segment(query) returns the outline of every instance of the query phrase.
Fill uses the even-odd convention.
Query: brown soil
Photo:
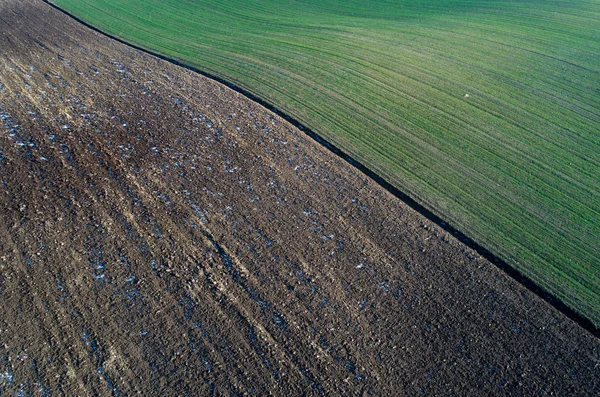
[[[600,386],[600,344],[598,340],[452,237],[277,116],[223,85],[115,42],[80,25],[38,0],[0,0],[0,309],[0,395],[243,395],[247,394],[416,395],[598,395]]]

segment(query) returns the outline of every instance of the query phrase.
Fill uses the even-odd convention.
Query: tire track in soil
[[[0,363],[0,392],[9,394],[84,395],[290,394],[294,395],[537,394],[543,391],[572,395],[598,392],[600,346],[597,339],[490,264],[487,260],[336,157],[280,117],[223,85],[95,34],[38,0],[0,0],[3,18],[0,23],[0,90],[0,250],[0,340],[4,348]]]

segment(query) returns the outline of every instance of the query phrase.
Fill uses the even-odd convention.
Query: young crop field
[[[550,1],[534,0],[513,1],[439,0],[391,1],[291,0],[231,1],[190,0],[53,0],[55,4],[104,31],[132,43],[176,59],[235,83],[304,123],[531,278],[598,325],[600,321],[600,4],[597,0]]]

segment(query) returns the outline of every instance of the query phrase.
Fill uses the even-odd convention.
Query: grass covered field
[[[53,0],[56,4],[99,28],[135,44],[177,59],[240,85],[306,124],[537,282],[598,325],[600,317],[600,0],[551,1],[543,0],[502,1],[446,0],[365,1],[353,0],[227,0]]]

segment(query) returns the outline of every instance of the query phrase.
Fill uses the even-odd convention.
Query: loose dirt
[[[88,29],[38,0],[0,0],[0,395],[147,395],[421,395],[597,395],[600,387],[600,345],[597,339],[508,277],[484,259],[277,116],[221,84],[118,43]]]

